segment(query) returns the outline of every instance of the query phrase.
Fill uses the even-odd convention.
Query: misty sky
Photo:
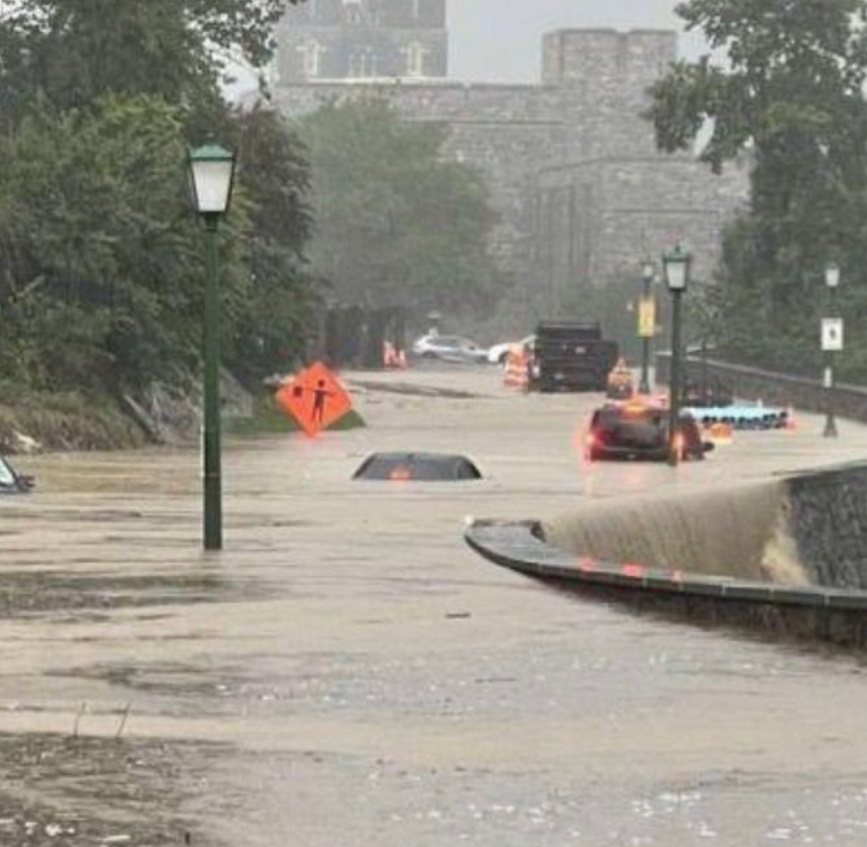
[[[678,0],[447,0],[450,37],[450,78],[477,81],[535,82],[539,80],[541,36],[548,31],[567,28],[608,27],[624,30],[636,28],[661,28],[681,30],[681,20],[673,13]],[[702,50],[701,40],[693,34],[681,35],[681,53],[691,57]]]

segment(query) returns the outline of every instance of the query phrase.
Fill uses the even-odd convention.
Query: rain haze
[[[682,22],[675,13],[676,0],[619,0],[602,4],[595,0],[459,0],[451,0],[448,5],[448,23],[450,34],[450,77],[461,80],[507,82],[535,82],[539,77],[541,38],[547,32],[558,29],[599,27],[623,30],[652,28],[675,29],[682,33],[680,44],[681,53],[690,57],[702,51],[703,43],[695,33],[683,33]]]

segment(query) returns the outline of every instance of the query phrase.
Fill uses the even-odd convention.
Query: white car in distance
[[[488,351],[471,340],[461,336],[439,335],[426,335],[416,340],[412,346],[412,351],[415,356],[430,359],[437,359],[450,362],[473,363],[482,363],[487,361]]]
[[[510,350],[514,348],[532,351],[535,343],[535,335],[530,335],[520,340],[500,343],[491,346],[488,350],[487,361],[492,364],[505,365],[506,359]]]

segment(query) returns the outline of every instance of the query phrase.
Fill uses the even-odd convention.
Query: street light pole
[[[205,231],[206,265],[204,325],[203,424],[203,542],[205,550],[222,550],[221,422],[220,383],[220,314],[217,267],[217,237],[220,220],[228,210],[233,186],[235,159],[234,153],[212,142],[188,151],[188,162],[193,199]]]
[[[204,546],[206,550],[218,550],[222,547],[221,429],[220,370],[220,317],[217,266],[217,244],[218,220],[215,215],[206,215],[203,220],[205,231],[206,253],[206,278],[204,319],[203,432],[203,471],[204,475],[203,528]]]
[[[642,342],[642,349],[641,372],[639,384],[639,394],[650,394],[649,373],[650,343],[655,330],[655,316],[654,301],[651,294],[651,285],[655,271],[653,264],[648,262],[643,265],[642,272],[642,295],[638,311],[638,333]]]
[[[826,417],[823,436],[836,438],[838,434],[836,424],[834,406],[834,351],[842,348],[842,325],[837,326],[835,322],[837,318],[835,293],[840,281],[840,268],[835,264],[829,264],[825,269],[825,279],[826,287],[829,293],[829,303],[830,319],[826,326],[822,341],[824,360],[823,382],[825,394]]]
[[[669,381],[670,389],[668,438],[668,464],[676,467],[680,460],[681,442],[679,421],[680,415],[682,353],[681,348],[681,298],[688,285],[691,256],[677,245],[673,251],[663,256],[663,263],[667,285],[672,296],[672,333],[670,375]]]

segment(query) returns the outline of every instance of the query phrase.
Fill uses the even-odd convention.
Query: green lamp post
[[[203,525],[205,550],[218,550],[222,548],[220,376],[220,315],[217,270],[217,234],[220,221],[228,211],[234,179],[235,154],[212,141],[188,151],[188,165],[194,205],[204,227],[206,246],[206,275],[204,329],[203,428],[203,458],[204,498]]]
[[[681,334],[681,299],[688,286],[691,256],[677,245],[673,251],[664,255],[662,259],[667,286],[672,296],[672,340],[671,349],[669,419],[669,455],[668,460],[670,465],[676,466],[680,458],[679,429],[680,404],[682,389],[681,371],[682,367]]]

